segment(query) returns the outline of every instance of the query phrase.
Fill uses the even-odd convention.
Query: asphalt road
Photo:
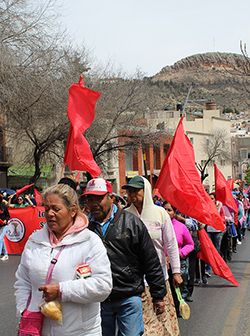
[[[250,336],[250,253],[250,232],[248,232],[247,237],[242,244],[237,246],[238,253],[233,255],[233,259],[230,264],[231,269],[235,277],[240,284],[239,287],[234,287],[228,282],[216,276],[210,277],[207,287],[195,287],[193,298],[194,302],[190,303],[191,312],[191,316],[188,321],[180,320],[181,336]]]
[[[209,279],[209,284],[205,287],[196,287],[194,293],[194,302],[190,303],[191,311],[191,317],[189,321],[180,320],[181,336],[250,336],[250,236],[250,232],[248,232],[248,236],[241,246],[238,246],[238,253],[233,255],[233,260],[230,265],[233,272],[240,285],[238,289],[224,280],[214,276]],[[15,301],[13,285],[15,280],[14,276],[20,257],[16,256],[10,256],[9,262],[0,262],[0,291],[1,295],[0,304],[0,336],[15,336],[17,322],[15,310]]]

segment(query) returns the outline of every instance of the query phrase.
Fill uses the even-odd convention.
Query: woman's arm
[[[15,194],[14,194],[10,196],[9,195],[8,202],[8,206],[9,208],[13,208],[16,206],[13,204],[11,204],[12,198],[13,198]]]
[[[166,213],[165,221],[164,221],[162,229],[163,241],[163,246],[165,254],[170,257],[170,262],[173,274],[174,273],[180,273],[180,264],[179,251],[176,237],[172,223],[170,218],[168,214]]]
[[[29,205],[33,207],[35,207],[35,206],[28,195],[25,195],[25,199],[27,200],[28,204]]]
[[[27,256],[26,249],[28,248],[28,244],[27,244],[21,258],[21,260],[16,273],[15,275],[16,277],[16,281],[14,285],[15,291],[17,313],[19,317],[24,310],[25,310],[27,305],[28,299],[31,293],[31,285],[29,277],[29,271],[27,261]]]

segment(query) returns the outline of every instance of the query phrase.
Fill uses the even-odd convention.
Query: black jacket
[[[151,295],[153,299],[162,299],[166,294],[166,287],[161,265],[158,256],[146,227],[140,219],[134,215],[124,210],[118,210],[113,221],[111,221],[105,235],[103,236],[100,226],[91,220],[88,228],[98,234],[102,239],[107,251],[111,265],[113,281],[113,289],[107,301],[125,298],[134,295],[140,295],[144,290],[144,274],[149,285]]]

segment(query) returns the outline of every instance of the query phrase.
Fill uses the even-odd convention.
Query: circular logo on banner
[[[25,227],[23,223],[20,219],[16,218],[11,218],[8,222],[8,229],[6,233],[6,237],[7,237],[9,241],[14,242],[20,242],[23,238],[25,234]]]

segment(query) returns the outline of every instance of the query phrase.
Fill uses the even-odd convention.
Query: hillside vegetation
[[[190,56],[179,61],[173,65],[164,67],[161,71],[152,77],[144,79],[148,82],[157,99],[157,107],[161,108],[174,106],[178,102],[184,102],[188,91],[191,85],[192,87],[191,93],[189,98],[192,102],[188,106],[198,108],[204,106],[203,100],[211,100],[215,101],[221,110],[230,108],[236,111],[250,111],[250,98],[248,92],[250,88],[250,77],[241,74],[242,66],[245,60],[242,55],[227,53],[204,53]]]

